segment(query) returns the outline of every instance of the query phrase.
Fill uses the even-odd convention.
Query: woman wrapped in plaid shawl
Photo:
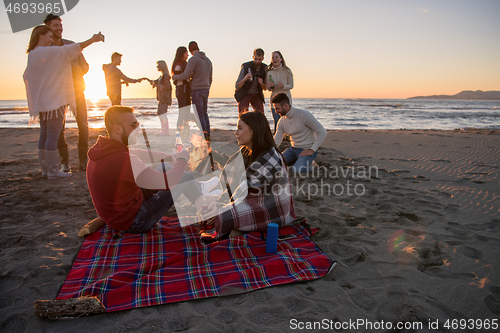
[[[225,166],[219,180],[227,189],[228,194],[231,199],[231,203],[224,205],[219,204],[216,215],[213,220],[213,225],[216,232],[213,236],[213,241],[220,239],[228,235],[233,229],[241,232],[264,231],[269,223],[275,223],[282,227],[289,224],[296,219],[286,165],[274,142],[266,117],[261,112],[246,112],[241,115],[238,121],[238,128],[235,133],[241,147],[240,151],[231,157]],[[210,234],[202,234],[202,239],[206,241],[210,239]]]

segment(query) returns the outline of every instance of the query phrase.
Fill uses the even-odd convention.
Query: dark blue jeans
[[[279,120],[281,117],[279,113],[277,112],[276,111],[272,103],[271,104],[271,110],[274,122],[274,133],[275,133],[277,129],[277,125]]]
[[[58,138],[62,128],[63,128],[65,113],[57,111],[53,111],[51,116],[44,114],[40,113],[40,133],[38,145],[38,149],[44,149],[48,151],[56,151],[57,149]]]
[[[170,208],[173,204],[173,199],[170,191],[159,191],[147,200],[143,200],[143,202],[139,211],[137,214],[131,227],[122,233],[144,233],[151,229]]]
[[[292,166],[289,172],[293,175],[298,174],[308,173],[312,168],[311,164],[317,155],[317,151],[312,154],[313,155],[307,156],[300,156],[300,155],[304,149],[292,147],[288,147],[282,154],[288,166]]]
[[[209,89],[192,89],[191,94],[192,103],[195,107],[200,121],[201,128],[204,132],[205,136],[210,135],[210,124],[208,114],[208,103]]]
[[[138,213],[137,214],[131,227],[122,233],[144,233],[151,229],[170,208],[174,203],[174,199],[170,191],[158,191],[150,199],[144,200]],[[197,198],[202,195],[202,194],[198,186],[193,183],[194,176],[190,172],[185,172],[176,187],[175,193],[179,195],[182,193],[194,204]],[[166,164],[165,164],[167,171],[172,167]],[[156,168],[161,169],[161,165]]]
[[[88,117],[86,103],[85,99],[84,92],[75,88],[75,96],[77,112],[76,113],[76,120],[78,128],[78,146],[84,147],[88,147],[88,134],[89,130],[88,125]],[[59,137],[58,141],[57,148],[63,148],[68,146],[65,137],[65,118],[63,124]]]

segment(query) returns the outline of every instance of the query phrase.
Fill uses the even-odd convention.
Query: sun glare
[[[98,103],[100,99],[107,99],[106,92],[106,88],[104,76],[102,70],[90,69],[88,73],[84,77],[85,82],[86,86],[85,95],[86,99],[92,100],[92,103]]]

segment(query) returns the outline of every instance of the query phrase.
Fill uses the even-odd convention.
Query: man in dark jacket
[[[264,51],[260,48],[254,49],[253,60],[242,64],[241,69],[236,84],[235,98],[238,102],[238,110],[240,114],[249,110],[249,104],[251,104],[254,110],[264,113],[264,99],[263,90],[266,90],[266,64],[262,62],[264,58]]]
[[[137,83],[141,82],[144,78],[138,79],[134,79],[130,78],[123,74],[121,70],[117,68],[121,63],[122,54],[114,52],[111,57],[111,64],[104,64],[102,68],[105,74],[105,78],[107,89],[107,94],[110,99],[112,105],[121,105],[121,85],[131,83]]]
[[[192,103],[196,109],[206,141],[210,141],[210,126],[208,114],[208,102],[209,90],[211,86],[213,77],[212,76],[213,69],[210,59],[206,56],[204,52],[200,51],[198,45],[195,41],[190,41],[188,48],[192,56],[189,60],[183,73],[178,75],[173,75],[172,79],[175,80],[183,81],[191,79],[191,95]]]

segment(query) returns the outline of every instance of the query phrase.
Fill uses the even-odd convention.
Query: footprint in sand
[[[223,309],[216,314],[215,317],[219,322],[226,324],[230,324],[236,321],[240,315],[236,313],[236,312],[229,309]]]
[[[463,246],[461,249],[462,254],[467,257],[478,260],[484,260],[485,257],[483,253],[480,251],[472,247],[467,246]]]
[[[499,315],[500,315],[500,286],[494,286],[489,288],[489,291],[493,294],[486,297],[485,298],[485,302],[487,306],[494,314]]]
[[[0,324],[0,328],[2,332],[25,332],[28,326],[27,321],[22,314],[15,314],[8,317]]]
[[[264,290],[260,290],[260,291],[253,292],[249,298],[248,299],[246,303],[249,307],[260,306],[260,305],[272,303],[272,301],[273,295],[269,292]]]
[[[404,217],[414,222],[418,222],[422,220],[419,216],[413,213],[404,212],[400,212],[396,214],[402,217]]]
[[[455,240],[448,240],[444,242],[446,243],[446,244],[450,246],[457,246],[465,244],[461,241]]]
[[[441,159],[431,159],[431,161],[435,162],[439,162],[452,163],[453,161]]]
[[[344,290],[349,296],[352,302],[361,308],[367,311],[374,309],[377,305],[376,300],[365,291],[355,286],[349,284],[347,285],[341,286]]]
[[[283,300],[283,304],[287,307],[289,311],[295,314],[309,309],[313,307],[314,303],[308,300],[303,298],[292,297],[288,297]]]
[[[474,238],[478,239],[478,240],[483,242],[487,242],[490,240],[486,237],[478,234],[474,234]]]
[[[359,253],[349,257],[341,260],[344,264],[350,267],[351,267],[366,260],[367,255],[363,253]]]
[[[464,226],[470,230],[483,231],[494,229],[497,226],[500,221],[498,219],[494,219],[489,222],[487,222],[480,224],[468,224]]]
[[[249,321],[256,325],[263,326],[267,327],[271,325],[275,325],[281,322],[286,321],[290,313],[286,308],[282,306],[277,305],[272,307],[266,306],[262,306],[248,313],[247,317]]]
[[[390,301],[383,304],[377,308],[377,317],[382,319],[386,321],[390,321],[394,319],[394,314],[399,314],[404,306],[405,302],[408,298],[408,293],[403,291],[397,291],[395,292],[387,291],[385,299],[389,299]]]

